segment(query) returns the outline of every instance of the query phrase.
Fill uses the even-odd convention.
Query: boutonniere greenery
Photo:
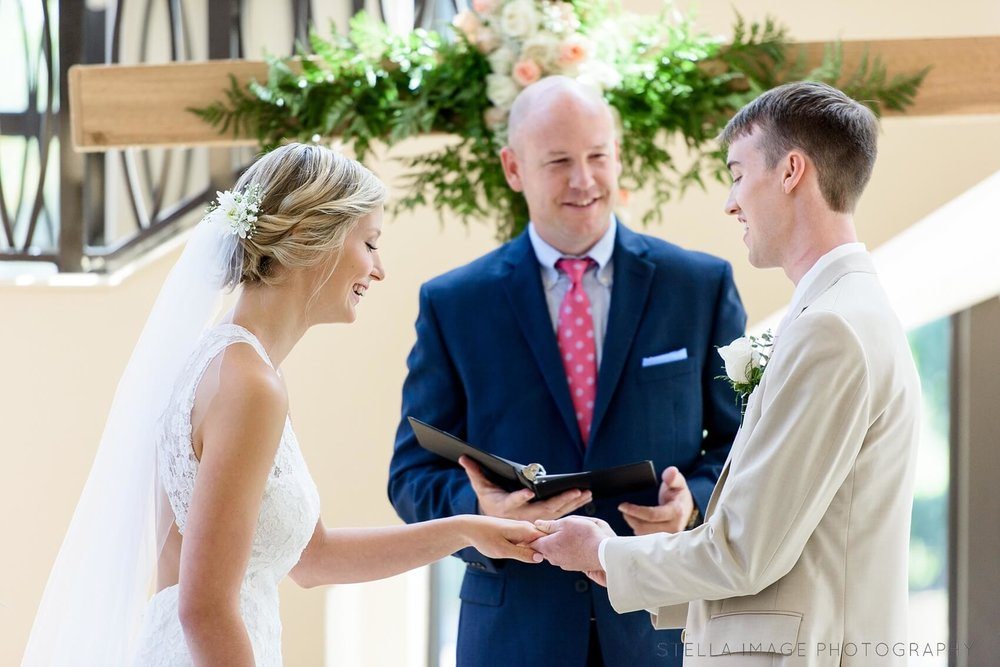
[[[760,383],[769,360],[774,340],[772,332],[768,330],[760,336],[742,336],[728,345],[718,348],[718,352],[724,361],[726,374],[716,378],[728,381],[736,393],[738,402],[742,402],[744,409],[749,396]]]

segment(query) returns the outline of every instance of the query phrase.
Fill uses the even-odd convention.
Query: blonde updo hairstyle
[[[251,184],[258,184],[263,194],[253,236],[241,240],[242,262],[233,267],[229,282],[233,285],[275,285],[283,278],[281,268],[290,269],[313,267],[338,252],[360,219],[378,209],[387,199],[387,188],[372,172],[358,162],[320,145],[292,143],[280,147],[262,156],[247,169],[237,182],[236,188],[241,191]],[[327,278],[334,272],[331,265]]]

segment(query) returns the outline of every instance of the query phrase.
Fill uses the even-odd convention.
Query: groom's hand
[[[628,503],[621,503],[618,508],[625,520],[637,536],[661,532],[675,533],[686,529],[694,510],[694,500],[684,477],[676,467],[671,466],[665,469],[662,474],[657,506],[645,506]]]
[[[591,491],[570,490],[545,500],[528,504],[535,494],[527,489],[510,493],[489,481],[475,462],[467,456],[462,456],[458,462],[465,470],[477,496],[481,514],[495,517],[531,521],[556,519],[578,509],[592,500]]]
[[[598,556],[599,546],[602,540],[616,535],[607,523],[599,519],[572,516],[554,521],[535,521],[535,527],[547,535],[537,539],[529,545],[547,561],[565,570],[586,572],[588,577],[606,586],[606,577]]]

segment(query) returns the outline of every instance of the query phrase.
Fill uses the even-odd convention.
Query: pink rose
[[[515,64],[511,76],[521,87],[525,87],[537,81],[541,78],[541,69],[538,64],[531,60],[521,60]]]
[[[479,14],[491,14],[496,10],[499,0],[473,0],[472,4],[473,10]]]

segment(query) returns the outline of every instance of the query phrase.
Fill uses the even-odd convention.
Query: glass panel
[[[58,80],[49,81],[50,69],[46,53],[51,36],[52,77],[58,77],[57,52],[58,23],[56,19],[57,1],[48,0],[44,3],[23,1],[13,3],[0,2],[0,62],[5,63],[4,86],[0,87],[0,113],[4,114],[4,124],[0,129],[0,207],[0,216],[9,229],[0,230],[0,251],[19,252],[27,248],[29,253],[52,252],[57,244],[59,220],[59,145],[55,138],[55,114],[58,110]],[[46,6],[52,22],[46,31],[44,10]],[[54,93],[50,109],[47,97],[50,90]],[[42,174],[42,152],[48,157]],[[6,235],[9,230],[13,238],[13,247]]]
[[[40,173],[39,143],[37,139],[6,135],[0,135],[0,186],[3,190],[3,201],[6,205],[6,216],[11,225],[17,250],[22,249],[26,240],[38,192],[38,181]],[[47,251],[55,248],[58,234],[58,185],[59,145],[55,137],[49,145],[49,160],[46,168],[45,181],[41,195],[41,207],[38,213],[36,227],[33,233],[31,247],[38,251]],[[4,235],[0,231],[0,248],[9,248]]]
[[[432,598],[431,607],[433,614],[429,628],[431,634],[429,667],[454,667],[456,663],[456,654],[458,623],[460,608],[459,592],[466,567],[464,562],[457,558],[449,557],[432,564]]]
[[[918,645],[920,656],[910,656],[909,665],[947,667],[949,652],[941,647],[949,642],[948,621],[948,504],[950,469],[949,463],[950,395],[949,387],[951,336],[950,318],[943,318],[910,332],[908,338],[921,380],[923,397],[922,423],[917,461],[911,529],[909,576],[910,584],[910,642]]]
[[[25,26],[21,19],[25,9],[22,3],[0,2],[0,62],[5,62],[4,85],[0,87],[0,112],[23,112],[27,107],[28,74],[30,67],[25,61],[30,48],[26,42],[31,43],[31,37],[25,34]],[[40,9],[38,11],[38,26],[41,22]],[[35,3],[30,3],[29,10],[35,8]]]

